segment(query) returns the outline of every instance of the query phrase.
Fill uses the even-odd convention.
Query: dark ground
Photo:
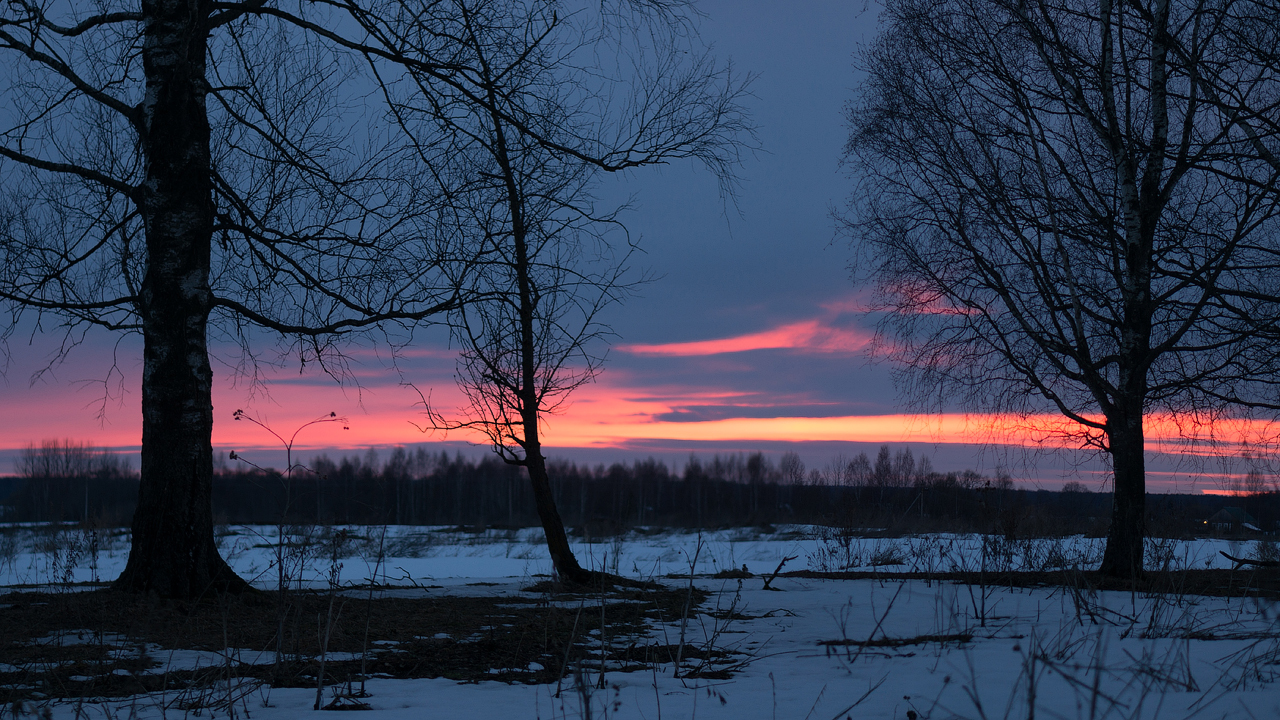
[[[15,592],[0,597],[0,707],[33,699],[117,697],[159,691],[172,693],[172,706],[189,711],[225,700],[212,695],[261,681],[276,687],[316,687],[323,632],[329,631],[324,684],[347,687],[338,693],[340,709],[358,706],[362,654],[365,677],[448,678],[463,682],[486,680],[555,684],[577,667],[598,674],[602,659],[600,631],[604,627],[607,672],[671,668],[678,650],[676,633],[653,630],[657,623],[679,623],[688,602],[692,620],[708,596],[676,578],[672,586],[636,583],[601,590],[570,592],[545,580],[518,593],[493,596],[432,596],[435,588],[419,588],[424,597],[368,599],[367,591],[296,592],[286,595],[282,658],[275,660],[282,605],[278,594],[263,591],[185,603],[130,595],[103,588],[51,593]],[[1280,569],[1246,568],[1238,570],[1149,571],[1140,582],[1120,581],[1081,571],[984,573],[820,573],[806,570],[781,574],[786,577],[877,580],[887,583],[908,579],[1012,587],[1059,587],[1065,592],[1090,593],[1103,590],[1153,594],[1280,598]],[[720,648],[686,645],[683,655],[697,664],[696,677],[727,677],[739,660]],[[172,669],[173,651],[207,650],[200,668]],[[747,576],[743,582],[762,582],[761,578]]]
[[[253,678],[280,687],[316,687],[321,639],[328,629],[328,654],[341,653],[340,660],[327,659],[324,668],[326,685],[351,682],[358,690],[362,653],[368,648],[365,674],[371,677],[448,678],[464,682],[487,680],[553,684],[574,666],[599,668],[602,618],[608,643],[606,659],[610,672],[643,669],[674,661],[676,638],[652,637],[649,622],[679,622],[688,600],[695,614],[707,593],[652,585],[569,594],[544,581],[517,594],[475,597],[453,596],[405,598],[374,598],[358,589],[331,596],[328,592],[295,592],[288,594],[282,661],[274,662],[281,609],[276,593],[258,592],[191,602],[178,602],[124,594],[107,588],[55,593],[15,592],[0,597],[0,708],[26,699],[122,696],[165,690],[174,691],[180,707],[200,707],[199,689],[225,681]],[[211,653],[199,669],[167,670],[173,650],[203,650]],[[686,646],[685,658],[702,658],[709,649]]]

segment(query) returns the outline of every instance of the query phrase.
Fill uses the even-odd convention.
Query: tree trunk
[[[558,512],[546,469],[545,458],[541,452],[539,422],[542,411],[538,375],[539,350],[535,337],[535,318],[539,296],[535,291],[527,238],[528,229],[525,223],[523,198],[506,144],[503,121],[494,110],[490,112],[496,151],[494,156],[502,170],[511,225],[511,237],[515,254],[513,269],[516,273],[518,296],[518,326],[521,366],[517,394],[523,439],[520,443],[525,455],[523,465],[529,473],[536,507],[554,567],[562,581],[577,584],[587,584],[592,575],[579,565],[569,546],[562,519]],[[488,99],[493,108],[498,104],[494,90],[490,89]]]
[[[545,460],[539,449],[532,449],[527,452],[526,460],[537,510],[549,551],[557,574],[565,582],[582,585],[589,584],[592,574],[580,566],[569,545],[564,525],[556,505],[546,469]]]
[[[205,2],[182,0],[143,0],[145,31],[142,55],[146,82],[142,143],[148,171],[139,202],[146,234],[147,264],[139,304],[144,340],[141,477],[129,560],[115,587],[131,591],[183,598],[248,587],[219,556],[212,534],[212,405],[206,327],[213,300],[209,282],[214,211],[211,182],[210,131],[205,103],[206,21],[210,9]]]
[[[1145,456],[1143,418],[1139,410],[1108,423],[1109,446],[1113,464],[1114,492],[1112,519],[1100,572],[1108,576],[1122,578],[1139,578],[1143,571],[1145,524]]]

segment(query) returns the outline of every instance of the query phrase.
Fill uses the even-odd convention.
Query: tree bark
[[[1140,578],[1143,571],[1145,525],[1145,456],[1143,418],[1140,408],[1137,413],[1128,413],[1114,421],[1108,420],[1109,448],[1113,463],[1114,491],[1112,518],[1100,571],[1104,575],[1121,578]]]
[[[563,521],[558,512],[550,484],[544,458],[539,450],[527,453],[526,465],[530,478],[536,507],[543,530],[549,552],[556,572],[563,581],[573,584],[586,585],[591,579],[592,573],[582,568],[578,562],[569,545]]]
[[[534,311],[536,302],[531,284],[530,265],[522,220],[517,206],[512,202],[515,232],[516,266],[520,299],[520,323],[522,366],[520,395],[524,459],[523,463],[529,474],[536,507],[556,573],[565,582],[582,585],[589,584],[591,574],[580,566],[569,545],[563,522],[556,505],[540,444],[540,404],[538,395],[535,359],[537,355],[534,336]],[[515,197],[516,189],[512,187],[508,190]],[[508,171],[509,184],[514,176]]]
[[[556,505],[540,444],[541,396],[538,373],[539,350],[535,336],[536,315],[539,296],[534,285],[523,196],[506,142],[503,120],[491,109],[490,114],[494,136],[494,157],[501,169],[511,225],[511,236],[515,256],[512,268],[516,275],[518,299],[518,328],[521,365],[517,392],[522,437],[519,443],[524,452],[523,465],[529,474],[536,507],[555,571],[564,582],[587,585],[592,575],[580,566],[569,545],[563,522]],[[497,107],[497,96],[491,87],[488,97],[492,107]]]
[[[212,403],[206,327],[212,304],[210,273],[214,209],[211,180],[210,130],[205,102],[208,3],[185,0],[143,0],[144,27],[143,64],[146,81],[142,143],[147,170],[138,201],[146,233],[147,265],[138,305],[144,336],[141,479],[128,564],[115,586],[124,590],[184,598],[247,587],[219,555],[212,533]]]

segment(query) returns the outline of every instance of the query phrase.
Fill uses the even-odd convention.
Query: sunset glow
[[[1077,450],[1084,446],[1078,426],[1061,415],[1047,414],[1029,417],[952,413],[941,414],[816,412],[830,406],[823,398],[768,390],[647,382],[630,371],[603,374],[599,382],[578,389],[562,412],[544,418],[544,441],[550,451],[574,448],[624,448],[659,440],[669,446],[768,443],[825,443],[970,445]],[[237,408],[287,437],[303,424],[335,411],[346,423],[321,423],[299,433],[295,447],[300,451],[393,446],[445,440],[487,443],[480,434],[424,432],[420,395],[371,368],[360,370],[361,388],[337,386],[330,378],[281,374],[268,383],[269,394],[247,395],[244,387],[224,385],[216,389],[214,446],[244,452],[278,450],[281,444],[260,427],[231,418]],[[67,437],[85,440],[102,447],[135,448],[139,445],[137,390],[126,385],[123,399],[106,402],[104,421],[99,422],[100,388],[62,384],[10,389],[11,411],[0,418],[0,428],[10,451],[45,438]],[[1169,416],[1150,416],[1146,422],[1148,452],[1177,456],[1232,457],[1244,450],[1274,445],[1278,428],[1266,422],[1242,420],[1222,421],[1198,429]],[[814,342],[821,325],[813,321],[731,339],[652,346],[677,357],[766,345],[765,339]],[[464,397],[452,384],[450,353],[422,350],[411,372],[436,409],[446,413],[457,411]]]
[[[1078,449],[1084,447],[1077,424],[1062,416],[1048,414],[1025,417],[990,414],[898,414],[818,417],[743,417],[704,421],[676,422],[653,419],[671,408],[664,402],[614,395],[583,400],[590,410],[549,418],[547,433],[550,444],[573,447],[621,445],[633,440],[673,439],[703,442],[747,441],[895,443],[992,444],[1051,449]],[[1188,429],[1172,418],[1154,416],[1148,419],[1147,446],[1153,452],[1217,456],[1238,453],[1241,447],[1269,444],[1277,428],[1262,421],[1235,421],[1217,428],[1215,433],[1188,434]]]

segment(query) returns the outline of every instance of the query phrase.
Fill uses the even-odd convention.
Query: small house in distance
[[[1212,515],[1203,522],[1212,532],[1219,533],[1261,532],[1255,519],[1242,508],[1238,507],[1225,507]]]

